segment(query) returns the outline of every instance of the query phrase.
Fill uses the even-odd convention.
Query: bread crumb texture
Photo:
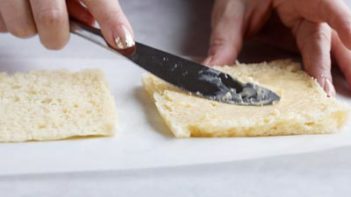
[[[77,72],[71,72],[63,70],[47,71],[34,71],[27,73],[18,73],[11,75],[4,73],[0,73],[0,142],[15,142],[39,140],[55,140],[81,136],[108,136],[113,134],[116,122],[116,116],[114,100],[109,90],[103,74],[100,70],[89,69]]]
[[[299,64],[288,60],[279,60],[268,63],[250,64],[239,64],[232,66],[214,67],[217,69],[227,73],[244,82],[253,82],[268,88],[278,93],[281,98],[280,102],[274,105],[268,106],[242,106],[226,104],[192,96],[149,74],[144,74],[143,83],[146,90],[153,98],[158,110],[165,122],[176,137],[219,137],[242,136],[264,136],[331,133],[338,131],[345,123],[347,119],[347,115],[350,109],[347,105],[337,102],[335,98],[329,98],[315,80],[302,71]]]

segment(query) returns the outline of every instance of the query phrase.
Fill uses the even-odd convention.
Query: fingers
[[[212,19],[212,31],[210,41],[210,46],[208,56],[203,63],[207,65],[217,65],[232,64],[236,59],[241,49],[244,32],[243,33],[244,27],[243,28],[244,20],[244,13],[245,9],[244,5],[241,1],[221,0],[217,0],[214,5]]]
[[[32,11],[37,28],[42,44],[49,49],[61,49],[67,42],[69,38],[69,28],[68,15],[65,0],[52,0],[48,1],[44,0],[30,0]]]
[[[0,3],[0,11],[1,15],[0,26],[0,31],[7,31],[16,36],[23,38],[35,35],[38,31],[40,39],[44,46],[50,49],[58,49],[63,47],[66,43],[68,41],[69,35],[68,16],[66,7],[65,0],[52,0],[48,1],[38,0],[2,0]]]
[[[15,36],[18,37],[24,38],[32,36],[36,33],[36,29],[35,26],[30,9],[30,7],[28,1],[18,0],[3,0],[1,1],[0,2],[0,11],[2,20],[0,22],[0,27],[2,31],[6,30]]]
[[[347,47],[351,49],[351,12],[348,7],[343,0],[315,0],[305,1],[302,0],[294,2],[298,2],[298,7],[297,5],[298,10],[306,19],[311,20],[315,22],[327,22],[338,34],[341,39]]]
[[[347,48],[344,45],[340,39],[336,32],[333,32],[332,37],[332,53],[339,67],[343,73],[349,85],[351,86],[351,65],[350,67],[351,59],[351,51]]]
[[[98,22],[101,28],[103,34],[108,43],[112,46],[118,49],[124,49],[132,47],[135,45],[132,29],[118,2],[117,0],[98,0],[100,1],[92,0],[82,0],[82,1]]]
[[[331,67],[331,60],[330,56],[331,46],[331,29],[327,24],[323,23],[315,23],[303,20],[299,24],[296,28],[295,34],[298,46],[302,54],[305,71],[317,79],[318,82],[328,95],[329,96],[335,96],[335,91],[333,84],[332,86]]]
[[[81,21],[88,25],[92,25],[94,22],[94,18],[87,8],[83,6],[79,0],[68,0],[70,1],[66,1],[67,4],[67,8],[70,16],[75,18],[76,19]]]

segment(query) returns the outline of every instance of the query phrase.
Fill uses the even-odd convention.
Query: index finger
[[[115,47],[118,49],[124,49],[129,48],[134,46],[134,41],[132,29],[117,0],[81,0],[86,5],[88,9],[100,25],[103,34],[105,38],[110,45]]]
[[[351,49],[351,12],[347,4],[342,0],[312,0],[308,1],[300,0],[299,1],[295,1],[298,5],[295,6],[300,9],[296,10],[305,18],[314,22],[326,22],[330,26],[336,31],[343,42],[345,46]]]

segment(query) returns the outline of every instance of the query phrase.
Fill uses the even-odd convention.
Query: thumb
[[[245,9],[244,5],[241,1],[221,0],[217,0],[214,5],[212,19],[212,31],[210,41],[210,47],[208,52],[208,56],[203,63],[207,65],[220,65],[229,64],[233,63],[236,59],[239,53],[242,46],[243,34],[244,34],[243,29],[244,13]]]

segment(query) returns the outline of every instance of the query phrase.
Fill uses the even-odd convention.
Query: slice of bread
[[[99,70],[85,70],[74,73],[62,70],[57,71],[35,71],[27,73],[18,73],[11,75],[4,73],[0,73],[0,142],[15,142],[37,140],[55,140],[68,138],[78,136],[108,136],[113,134],[115,129],[116,119],[115,105],[114,100],[108,88],[102,72]]]
[[[251,106],[242,106],[219,103],[190,95],[163,81],[149,74],[145,75],[143,80],[145,89],[153,98],[159,112],[172,132],[177,137],[188,137],[209,136],[216,137],[239,136],[265,136],[280,135],[309,134],[330,133],[335,132],[344,125],[347,118],[347,114],[349,110],[347,106],[338,103],[335,98],[328,98],[317,82],[300,69],[300,65],[288,60],[282,60],[269,63],[251,64],[240,64],[233,66],[215,67],[217,69],[227,73],[245,82],[253,82],[273,90],[281,96],[280,102],[274,105],[257,107]]]

